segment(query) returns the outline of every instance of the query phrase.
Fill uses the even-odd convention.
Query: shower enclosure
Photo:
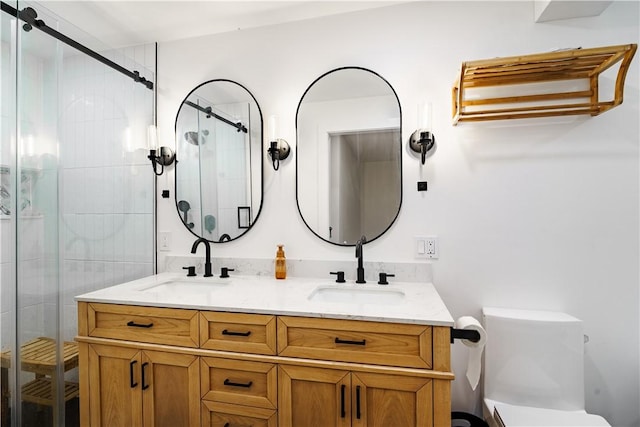
[[[78,425],[77,348],[73,340],[77,332],[77,314],[73,296],[151,274],[155,271],[154,224],[154,176],[146,156],[147,128],[154,123],[154,90],[155,46],[149,45],[117,50],[108,49],[85,33],[46,10],[46,4],[18,1],[2,1],[0,68],[1,121],[0,129],[0,335],[2,384],[0,416],[1,426],[47,426]],[[60,41],[51,33],[63,34],[77,44]],[[106,61],[99,61],[82,48],[94,51]]]

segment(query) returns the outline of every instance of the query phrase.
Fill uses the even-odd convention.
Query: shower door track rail
[[[203,107],[197,104],[190,101],[185,100],[184,102],[185,104],[194,108],[206,114],[208,118],[213,117],[237,129],[238,132],[242,132],[247,133],[248,131],[247,129],[241,122],[235,123],[213,112],[211,107]]]
[[[20,11],[4,2],[0,2],[2,11],[20,19],[26,23],[22,28],[26,31],[30,31],[32,28],[36,28],[64,43],[97,60],[98,61],[144,85],[149,89],[153,91],[153,83],[140,75],[138,71],[131,71],[114,62],[63,34],[48,26],[43,20],[37,19],[37,13],[32,7],[27,7]]]

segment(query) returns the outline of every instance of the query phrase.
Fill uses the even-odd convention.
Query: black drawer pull
[[[242,332],[238,332],[230,331],[226,329],[225,328],[222,332],[223,335],[238,336],[246,336],[244,337],[250,336],[251,332],[252,331]]]
[[[361,418],[360,397],[360,386],[357,386],[356,389],[356,418],[359,419]]]
[[[134,360],[130,362],[130,386],[131,388],[135,388],[138,384],[138,383],[134,381],[134,366],[137,362],[138,361]]]
[[[345,407],[345,393],[346,385],[342,384],[344,385],[341,385],[341,418],[345,418],[346,414]]]
[[[338,344],[345,344],[358,345],[362,345],[362,346],[366,345],[366,340],[364,339],[360,341],[348,340],[343,340],[339,338],[336,337],[335,339],[335,343]]]
[[[127,326],[131,327],[150,328],[153,326],[153,323],[145,324],[140,324],[136,323],[133,321],[129,321],[127,324]]]
[[[239,387],[250,388],[252,384],[252,380],[247,383],[239,383],[233,382],[228,379],[225,379],[223,384],[226,386],[232,386]]]
[[[142,390],[145,390],[149,388],[149,384],[145,384],[145,367],[150,364],[146,362],[142,364],[141,369],[141,376],[142,386]]]

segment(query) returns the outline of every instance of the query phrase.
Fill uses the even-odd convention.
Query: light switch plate
[[[439,255],[437,236],[414,236],[414,253],[416,258],[438,259]]]
[[[157,244],[159,252],[160,251],[170,251],[171,249],[171,232],[167,231],[160,231],[162,232],[158,232],[158,239]]]

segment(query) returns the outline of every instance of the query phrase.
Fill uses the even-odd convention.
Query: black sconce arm
[[[417,129],[411,136],[410,141],[410,145],[411,149],[415,152],[420,153],[421,157],[421,162],[424,166],[426,160],[426,156],[428,152],[435,148],[435,136],[432,132],[425,129]]]
[[[153,149],[149,150],[149,154],[147,157],[151,162],[153,170],[155,175],[158,176],[162,175],[164,171],[164,167],[170,165],[174,162],[175,158],[175,153],[168,147],[163,146],[156,150]],[[162,166],[161,167],[158,173],[158,165]]]
[[[290,146],[285,140],[281,139],[277,139],[270,142],[270,146],[267,150],[268,154],[271,158],[273,167],[275,171],[279,170],[280,162],[281,160],[285,160],[289,156],[290,152]]]

